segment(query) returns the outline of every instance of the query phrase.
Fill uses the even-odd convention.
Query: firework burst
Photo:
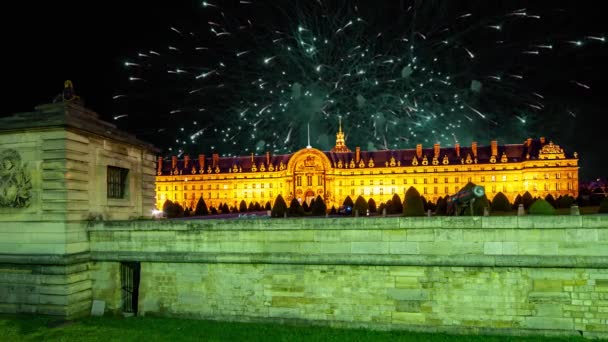
[[[376,8],[372,4],[340,1],[325,2],[319,1],[292,2],[238,1],[202,2],[200,19],[196,25],[169,26],[170,39],[166,45],[140,51],[124,63],[128,73],[129,86],[113,97],[121,113],[114,118],[147,127],[142,136],[174,152],[220,151],[224,156],[263,152],[289,153],[306,145],[308,123],[312,133],[312,146],[327,150],[332,147],[339,116],[343,119],[348,144],[369,150],[407,148],[419,143],[467,143],[471,140],[520,139],[535,132],[547,121],[575,119],[576,111],[571,108],[554,109],[541,81],[550,76],[552,83],[588,92],[590,85],[561,70],[560,57],[590,45],[601,45],[606,41],[600,34],[578,36],[555,32],[555,21],[568,15],[558,10],[539,12],[525,8],[488,10],[470,11],[466,6],[430,1],[393,2],[386,7]],[[546,20],[554,23],[545,29]]]

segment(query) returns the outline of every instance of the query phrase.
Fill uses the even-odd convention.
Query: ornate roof
[[[333,168],[374,168],[400,166],[434,166],[478,164],[498,164],[538,159],[546,159],[543,157],[552,152],[553,159],[576,158],[576,155],[567,156],[560,147],[551,142],[543,144],[544,139],[533,140],[529,139],[523,143],[517,144],[497,145],[497,156],[492,156],[492,146],[476,146],[477,153],[476,157],[471,146],[451,147],[440,147],[436,158],[435,153],[435,148],[422,148],[421,158],[416,156],[416,149],[385,150],[377,151],[360,151],[360,158],[356,161],[356,152],[348,151],[340,152],[333,150],[323,152],[330,161]],[[217,157],[215,164],[212,157],[189,158],[187,168],[185,159],[175,160],[175,168],[171,159],[163,161],[159,172],[163,175],[170,175],[177,170],[178,174],[197,174],[245,172],[263,172],[284,170],[294,153],[290,154],[231,157]]]

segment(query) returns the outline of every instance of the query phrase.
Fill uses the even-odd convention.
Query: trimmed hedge
[[[327,208],[325,203],[320,195],[318,195],[315,200],[311,203],[312,212],[312,216],[323,216],[326,214]]]
[[[359,196],[358,196],[355,202],[353,209],[353,214],[357,209],[359,216],[365,216],[367,212],[368,206],[367,202],[361,195]]]
[[[505,212],[510,211],[512,210],[512,206],[509,201],[507,197],[502,192],[498,192],[494,197],[492,201],[491,206],[492,211],[498,211]]]
[[[209,212],[205,202],[202,196],[198,200],[194,214],[197,216],[204,216],[209,214]]]
[[[407,191],[405,195],[405,202],[403,214],[406,216],[423,216],[425,215],[423,203],[420,194],[414,187],[410,187]]]
[[[598,213],[608,213],[608,197],[605,197],[600,203],[598,210]]]
[[[274,217],[284,217],[284,215],[287,210],[287,206],[285,201],[281,195],[279,194],[275,200],[274,205],[271,210],[271,216]]]
[[[554,215],[555,213],[555,208],[547,201],[543,199],[538,199],[530,206],[529,213],[529,214],[534,215]]]

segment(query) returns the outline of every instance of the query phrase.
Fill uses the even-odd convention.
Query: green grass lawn
[[[0,315],[0,341],[101,341],[105,342],[116,341],[243,341],[396,341],[528,341],[587,341],[581,337],[563,338],[504,336],[483,336],[418,333],[402,331],[385,332],[354,329],[335,329],[324,327],[298,326],[275,324],[240,323],[164,318],[148,318],[90,317],[73,321],[62,322],[48,317]]]

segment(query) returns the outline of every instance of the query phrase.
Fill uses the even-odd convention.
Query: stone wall
[[[86,315],[90,312],[91,302],[91,282],[89,270],[89,257],[88,253],[59,256],[55,255],[16,255],[0,254],[0,313],[31,313],[67,317],[74,317]]]
[[[337,326],[360,326],[376,328],[479,332],[608,335],[608,216],[514,217],[488,217],[268,219],[104,222],[90,228],[93,289],[93,298],[106,300],[111,308],[118,311],[121,305],[117,287],[117,274],[121,261],[141,261],[139,313],[143,315],[158,314],[232,320],[306,321]]]

